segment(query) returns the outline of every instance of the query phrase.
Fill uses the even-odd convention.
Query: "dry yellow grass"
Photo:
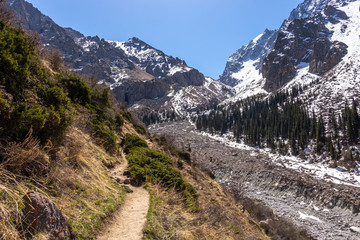
[[[102,148],[93,143],[91,136],[74,127],[69,127],[62,139],[60,146],[45,149],[39,145],[37,140],[29,136],[22,142],[8,145],[8,158],[0,166],[0,239],[20,239],[21,235],[18,230],[21,225],[22,198],[28,191],[32,190],[40,192],[54,201],[67,217],[72,233],[76,239],[91,239],[95,237],[95,233],[102,228],[102,220],[118,207],[123,202],[123,192],[117,183],[111,180],[104,163],[110,161],[115,162],[120,161],[120,156],[111,156]],[[36,233],[36,239],[46,239],[42,233]],[[30,168],[33,163],[37,168]]]
[[[187,239],[225,240],[229,239],[269,239],[257,223],[251,218],[247,212],[243,210],[242,206],[237,204],[233,197],[222,190],[221,186],[205,173],[196,167],[185,163],[181,172],[185,180],[194,186],[199,196],[197,200],[199,211],[195,212],[189,210],[184,203],[183,195],[173,190],[167,190],[155,185],[149,185],[149,191],[151,194],[151,206],[148,216],[148,221],[145,230],[147,239]]]
[[[109,178],[109,175],[104,165],[107,161],[116,162],[121,158],[117,156],[111,156],[102,148],[93,143],[91,137],[80,130],[76,128],[70,128],[64,136],[62,146],[57,149],[56,154],[57,162],[56,166],[52,167],[48,179],[54,188],[53,190],[60,195],[57,199],[58,205],[69,218],[69,223],[72,233],[79,237],[88,238],[95,238],[95,232],[101,229],[102,220],[118,207],[123,202],[123,195],[119,185]]]

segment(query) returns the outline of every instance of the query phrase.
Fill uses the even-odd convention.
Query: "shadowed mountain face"
[[[88,75],[95,75],[100,83],[110,87],[119,101],[127,103],[131,106],[135,104],[136,110],[140,112],[144,109],[148,111],[175,112],[179,115],[186,115],[185,105],[181,107],[173,97],[186,98],[190,101],[191,111],[207,104],[219,102],[232,95],[232,89],[211,79],[207,79],[198,71],[188,66],[183,60],[169,56],[137,38],[132,38],[123,42],[103,40],[98,37],[85,36],[79,32],[69,28],[64,28],[58,25],[48,17],[44,15],[31,4],[23,0],[9,0],[8,4],[18,17],[22,18],[24,28],[31,31],[38,32],[44,45],[48,48],[58,49],[63,53],[65,63],[75,72]],[[189,91],[189,89],[196,88],[196,91]]]

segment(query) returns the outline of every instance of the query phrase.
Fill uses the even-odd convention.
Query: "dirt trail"
[[[149,194],[144,188],[140,187],[131,187],[132,193],[127,193],[125,197],[125,201],[118,211],[114,215],[113,219],[109,223],[108,225],[97,238],[99,240],[141,240],[143,236],[142,230],[143,230],[146,221],[146,217],[149,206]],[[124,159],[123,163],[118,165],[111,173],[111,176],[120,183],[127,182],[127,177],[125,176],[128,168],[127,161]]]

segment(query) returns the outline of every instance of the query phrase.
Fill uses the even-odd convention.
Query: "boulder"
[[[325,40],[320,40],[315,43],[313,49],[312,54],[310,60],[309,72],[319,75],[322,75],[331,69],[338,64],[347,53],[348,46],[346,44],[337,41],[333,42],[327,39],[323,39]]]
[[[121,189],[122,187],[126,192],[131,193],[133,192],[132,188],[128,187],[130,186],[125,185],[121,185]]]
[[[351,229],[350,230],[353,232],[355,232],[360,233],[360,228],[358,227],[353,226],[349,228]]]
[[[25,227],[28,231],[27,235],[39,232],[45,233],[51,240],[55,240],[59,239],[64,240],[70,239],[70,234],[65,217],[59,208],[51,200],[39,193],[31,191],[26,194],[24,198],[25,207],[23,212],[24,216],[23,222]]]

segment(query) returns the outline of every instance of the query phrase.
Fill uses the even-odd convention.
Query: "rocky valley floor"
[[[359,194],[360,186],[356,176],[343,177],[332,173],[324,174],[323,178],[315,171],[309,171],[304,167],[295,169],[288,164],[291,160],[282,159],[274,162],[274,155],[258,149],[247,147],[241,148],[216,138],[196,131],[194,126],[188,122],[184,121],[150,126],[149,130],[152,134],[165,135],[177,146],[181,146],[185,149],[191,148],[192,161],[198,164],[201,168],[210,170],[214,174],[217,181],[234,194],[258,200],[273,210],[276,216],[283,217],[300,227],[304,227],[314,239],[360,239],[360,222],[359,209],[360,205]]]

